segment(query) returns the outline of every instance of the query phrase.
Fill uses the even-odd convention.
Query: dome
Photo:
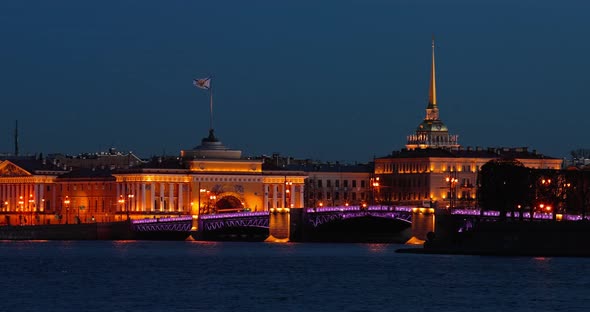
[[[448,132],[448,128],[447,127],[442,121],[438,120],[425,120],[418,126],[417,131],[418,132],[425,132],[423,131],[430,132]]]

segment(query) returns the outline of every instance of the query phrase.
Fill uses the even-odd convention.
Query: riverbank
[[[493,222],[481,222],[468,229],[450,234],[444,228],[440,231],[445,236],[439,237],[438,233],[431,235],[422,248],[404,248],[396,251],[400,253],[431,254],[450,254],[473,255],[502,256],[579,257],[590,257],[590,221],[520,221],[508,220]]]

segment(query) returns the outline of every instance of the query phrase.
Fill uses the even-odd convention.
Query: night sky
[[[436,36],[438,104],[441,118],[463,146],[526,146],[553,157],[566,157],[572,149],[590,147],[588,138],[590,51],[590,5],[585,1],[508,0],[422,1],[411,0],[265,1],[84,1],[8,0],[0,2],[0,101],[3,110],[0,125],[0,152],[13,152],[14,120],[19,119],[21,153],[77,153],[106,151],[111,145],[122,151],[132,151],[142,157],[165,154],[177,155],[181,149],[194,148],[207,133],[209,125],[209,93],[192,86],[192,79],[212,75],[216,135],[230,148],[242,149],[245,155],[280,154],[326,161],[365,162],[404,147],[407,137],[424,118],[427,103],[432,33]]]

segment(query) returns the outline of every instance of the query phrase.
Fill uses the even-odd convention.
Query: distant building
[[[47,160],[58,166],[68,169],[85,168],[92,168],[104,170],[111,170],[129,168],[141,165],[143,161],[131,152],[123,153],[119,152],[114,148],[110,148],[108,152],[94,153],[85,153],[74,156],[59,154],[52,154],[48,155]]]
[[[534,151],[530,153],[527,148],[503,148],[431,149],[403,150],[395,152],[388,156],[375,159],[375,176],[380,179],[375,191],[379,193],[379,199],[383,202],[407,205],[430,205],[435,202],[444,206],[468,206],[473,207],[476,203],[476,197],[478,173],[483,165],[492,159],[506,158],[515,159],[527,167],[541,169],[560,169],[562,160],[557,158],[548,157]]]
[[[281,169],[286,172],[295,171],[302,172],[307,178],[305,181],[305,207],[337,206],[358,205],[367,204],[372,202],[374,193],[371,193],[370,181],[373,174],[373,164],[357,164],[353,165],[336,163],[330,163],[312,162],[308,160],[298,160],[288,157],[290,163],[277,162],[278,157],[274,157],[269,161],[264,163],[263,167],[270,172],[278,173]],[[282,165],[276,166],[277,163]]]
[[[67,172],[51,163],[47,163],[40,159],[31,158],[31,159],[16,158],[9,160],[4,160],[0,162],[0,217],[0,224],[9,225],[27,225],[47,223],[54,219],[60,207],[56,179],[59,176]]]

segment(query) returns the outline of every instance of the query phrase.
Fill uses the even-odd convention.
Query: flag
[[[211,78],[209,77],[201,79],[195,79],[193,80],[193,84],[197,87],[202,89],[209,90],[210,88],[210,86]]]

